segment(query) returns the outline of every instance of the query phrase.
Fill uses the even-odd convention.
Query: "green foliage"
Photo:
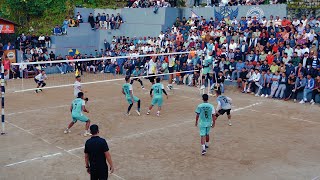
[[[127,1],[121,0],[116,1],[112,0],[0,0],[0,17],[2,17],[13,21],[21,25],[17,29],[17,33],[28,32],[33,29],[30,33],[41,34],[51,33],[52,29],[55,25],[62,25],[63,20],[67,17],[74,15],[74,9],[76,5],[88,8],[112,8],[123,7]]]

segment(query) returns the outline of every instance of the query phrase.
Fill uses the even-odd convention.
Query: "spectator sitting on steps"
[[[88,18],[88,22],[89,22],[92,30],[95,30],[95,22],[94,17],[92,13],[90,13]]]
[[[79,23],[83,23],[82,15],[81,15],[79,11],[77,14],[77,20],[75,20]]]
[[[53,30],[53,34],[57,36],[60,35],[62,35],[62,32],[60,27],[58,26],[60,25],[56,25],[54,29]]]
[[[115,25],[115,29],[119,29],[120,25],[124,22],[123,21],[119,13],[118,13],[116,17],[115,18],[116,24]]]

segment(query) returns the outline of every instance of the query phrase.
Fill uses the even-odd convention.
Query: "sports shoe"
[[[256,94],[254,95],[257,97],[260,95]]]
[[[205,145],[205,148],[208,149],[210,147],[207,145]]]
[[[88,132],[85,132],[83,135],[84,137],[89,136],[93,135],[92,134]]]
[[[38,90],[41,92],[44,90],[40,89]]]
[[[298,100],[294,99],[294,103],[295,102]]]
[[[303,100],[302,100],[298,103],[303,104],[306,102]]]
[[[205,155],[206,154],[206,150],[202,150],[202,153],[200,154]]]
[[[138,115],[139,117],[141,115],[139,110],[136,110],[136,112]]]
[[[160,112],[157,112],[157,116],[159,117],[160,116]]]
[[[314,105],[315,103],[313,99],[311,99],[310,104]]]
[[[167,88],[169,90],[173,89],[171,88],[173,87],[168,85]]]
[[[144,90],[145,90],[144,86],[140,87]]]
[[[268,98],[268,94],[264,96],[266,97],[267,98]]]
[[[203,84],[200,88],[201,90],[205,89],[205,86]]]
[[[148,110],[147,115],[150,115],[150,111],[149,112]]]
[[[130,113],[125,113],[126,116],[130,116]]]
[[[35,90],[35,93],[38,93],[38,90]]]
[[[263,95],[262,93],[261,97],[265,97],[264,93]]]
[[[65,129],[64,132],[64,134],[67,134],[71,132],[70,129]]]
[[[231,126],[232,126],[232,124],[230,120],[229,119],[228,125]]]

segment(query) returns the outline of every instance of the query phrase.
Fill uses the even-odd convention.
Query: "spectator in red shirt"
[[[7,56],[6,56],[3,62],[4,68],[4,70],[6,70],[10,71],[10,67],[11,63]]]

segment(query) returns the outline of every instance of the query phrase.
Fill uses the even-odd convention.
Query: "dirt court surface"
[[[100,127],[100,136],[107,139],[115,168],[114,175],[109,176],[111,180],[160,180],[164,179],[201,180],[211,180],[215,179],[238,180],[274,180],[320,180],[320,105],[303,105],[257,97],[236,92],[227,87],[226,94],[233,99],[232,126],[227,126],[227,116],[218,117],[216,126],[211,132],[210,148],[205,156],[200,156],[201,150],[198,128],[194,127],[195,117],[194,109],[201,101],[198,89],[184,86],[177,86],[174,91],[169,92],[169,99],[165,100],[163,109],[160,117],[156,117],[156,108],[150,116],[145,115],[151,99],[149,95],[150,84],[145,80],[146,90],[142,90],[136,81],[134,85],[134,94],[142,100],[142,116],[137,116],[133,108],[130,117],[124,115],[128,105],[124,97],[121,93],[121,86],[125,81],[85,85],[84,89],[88,91],[87,95],[90,99],[87,105],[89,112],[88,117]],[[85,180],[90,178],[86,172],[84,160],[83,145],[88,138],[83,137],[84,124],[78,123],[72,128],[70,134],[64,134],[63,130],[71,120],[69,109],[73,96],[73,87],[55,89],[49,89],[37,94],[30,92],[6,94],[6,128],[8,133],[0,138],[0,180],[7,180],[49,180],[54,179],[69,180]],[[211,96],[209,101],[216,106],[215,98]]]

